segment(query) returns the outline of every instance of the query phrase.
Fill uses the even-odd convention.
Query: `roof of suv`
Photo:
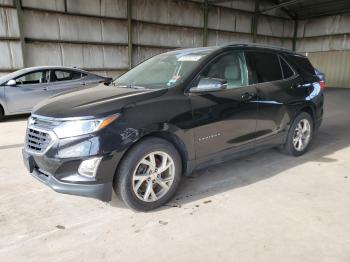
[[[182,49],[177,49],[167,52],[168,53],[181,53],[179,54],[192,53],[209,52],[228,47],[235,47],[240,48],[238,47],[247,48],[251,48],[265,50],[280,52],[282,52],[305,57],[305,55],[296,52],[282,47],[271,45],[252,43],[228,43],[226,44],[217,46],[201,47],[190,48]]]
[[[296,52],[289,49],[278,46],[264,44],[252,43],[230,43],[226,44],[219,47],[248,47],[260,49],[276,51],[280,51],[292,54],[295,54],[305,56],[301,54]]]

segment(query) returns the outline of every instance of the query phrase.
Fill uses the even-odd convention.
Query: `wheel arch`
[[[168,142],[173,145],[180,155],[182,163],[182,173],[186,175],[192,172],[192,168],[188,163],[189,157],[188,151],[186,147],[184,142],[176,135],[168,131],[154,131],[145,135],[139,139],[127,148],[123,153],[123,154],[118,163],[115,170],[115,174],[113,180],[113,184],[115,183],[119,167],[123,160],[131,150],[134,147],[143,141],[148,138],[152,138],[153,137],[162,139]]]
[[[142,138],[143,139],[150,137],[155,137],[163,139],[172,144],[176,149],[179,153],[181,158],[183,174],[186,174],[188,170],[188,166],[187,164],[189,157],[187,149],[185,143],[176,135],[172,133],[165,131],[158,131],[150,133]]]
[[[316,120],[316,110],[314,105],[310,104],[303,106],[295,116],[296,118],[301,112],[305,112],[309,114],[312,118],[313,122],[313,126],[315,126]]]

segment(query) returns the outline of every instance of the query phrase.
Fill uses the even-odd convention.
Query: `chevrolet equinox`
[[[323,87],[315,74],[315,70],[306,56],[287,50],[275,47],[246,44],[233,44],[219,47],[196,48],[172,51],[152,57],[129,71],[107,86],[87,89],[55,96],[37,105],[29,118],[24,147],[22,151],[25,165],[33,176],[57,192],[96,198],[105,201],[111,201],[112,188],[128,207],[142,211],[154,209],[169,201],[178,188],[182,175],[188,175],[195,170],[266,148],[277,147],[289,155],[299,156],[305,153],[322,121],[323,111]]]

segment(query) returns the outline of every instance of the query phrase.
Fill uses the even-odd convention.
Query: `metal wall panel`
[[[127,0],[22,0],[23,8],[23,29],[26,42],[27,64],[31,66],[38,65],[61,65],[74,66],[93,69],[107,74],[121,72],[128,67],[128,31],[126,18],[127,14]],[[195,47],[203,45],[203,15],[202,0],[198,3],[182,0],[132,0],[132,14],[133,20],[132,25],[133,50],[132,59],[134,65],[152,56],[166,51],[176,47]],[[226,3],[218,4],[209,8],[208,33],[208,45],[217,45],[232,42],[249,42],[253,39],[250,34],[251,30],[252,11],[254,11],[255,0],[237,0]],[[293,30],[293,25],[284,19],[270,18],[262,15],[262,23],[258,29],[260,34],[266,34],[277,37],[258,37],[257,42],[270,43],[287,47],[291,47],[291,40],[278,37],[290,37]],[[19,37],[19,33],[16,10],[12,8],[9,12],[0,10],[0,36],[10,36]],[[0,64],[0,68],[6,64],[9,68],[23,64],[22,56],[18,59],[20,45],[19,41],[12,45],[7,42],[1,42],[0,51],[5,57]],[[262,0],[262,7],[271,5]],[[9,4],[13,0],[0,0]],[[17,51],[7,51],[12,49]],[[234,10],[240,9],[245,11]]]
[[[248,14],[244,14],[226,9],[219,8],[219,7],[215,8],[211,7],[208,14],[208,28],[213,29],[229,31],[236,32],[243,32],[250,33],[251,27],[251,22],[252,16]]]
[[[14,5],[13,0],[0,0],[0,4],[4,5],[8,5],[11,6],[12,5],[13,6]]]
[[[213,2],[212,4],[218,6],[227,7],[229,8],[241,10],[253,12],[254,10],[255,4],[255,0],[232,0],[234,1],[229,1],[221,3],[218,2],[218,3]],[[197,0],[197,2],[202,2],[203,4],[203,0]]]
[[[350,14],[344,14],[340,15],[319,18],[303,20],[298,23],[298,33],[297,50],[301,52],[328,51],[333,50],[346,50],[350,49],[350,44],[349,40],[350,34]]]
[[[350,35],[335,35],[333,36],[332,35],[328,36],[316,37],[300,39],[297,42],[297,51],[302,52],[313,52],[320,51],[341,50],[350,50]]]
[[[265,44],[270,45],[278,46],[289,49],[292,49],[293,45],[293,43],[292,39],[282,39],[273,37],[263,36],[258,36],[257,39],[257,43]]]
[[[84,14],[99,16],[105,16],[110,17],[125,18],[127,14],[126,10],[127,0],[67,0],[67,10],[68,12]]]
[[[61,12],[65,11],[64,2],[66,0],[25,0],[21,0],[23,8],[24,7],[28,7],[41,9],[48,10],[61,11]]]
[[[116,43],[127,43],[127,22],[116,20],[91,17],[84,17],[71,15],[55,14],[43,12],[24,10],[24,18],[26,22],[24,25],[24,31],[25,37],[50,40],[78,41]]]
[[[186,26],[203,27],[203,11],[198,4],[193,3],[184,1],[162,0],[133,0],[132,17],[137,20],[154,22],[158,23],[179,25]]]
[[[312,64],[326,74],[326,85],[329,87],[349,87],[350,79],[350,69],[349,65],[350,57],[350,50],[344,50],[342,51],[313,52],[307,54]]]
[[[288,37],[292,38],[293,37],[294,29],[294,22],[283,19],[270,17],[262,16],[259,17],[258,26],[258,34],[270,36],[281,37]]]
[[[197,47],[202,45],[202,29],[193,29],[176,27],[171,27],[162,25],[158,25],[141,23],[135,23],[133,27],[133,41],[135,44],[152,45],[158,46],[173,47]]]
[[[10,69],[8,70],[13,70],[18,69],[23,67],[23,62],[21,46],[19,41],[0,41],[1,58],[0,61],[0,69],[5,70]]]
[[[136,65],[147,59],[156,55],[159,54],[172,50],[173,49],[166,48],[162,48],[144,47],[139,47],[141,46],[134,48],[133,57],[133,64]]]
[[[12,8],[0,8],[0,37],[19,37],[19,29],[16,10]]]
[[[77,44],[53,43],[31,43],[27,44],[28,56],[28,62],[31,66],[48,65],[53,65],[74,66],[91,69],[100,69],[103,71],[104,68],[124,69],[128,66],[127,51],[127,47],[110,46]]]
[[[326,35],[339,34],[350,33],[350,14],[343,14],[341,15],[331,16],[319,18],[304,20],[300,21],[298,31],[298,37],[305,37],[322,36]]]
[[[208,45],[220,45],[228,43],[247,43],[252,41],[252,36],[248,34],[232,33],[226,32],[210,31],[208,37]],[[284,47],[285,48],[292,49],[292,39],[282,39],[273,37],[263,36],[258,36],[257,39],[257,43],[266,44]]]
[[[213,46],[220,45],[228,43],[242,43],[251,42],[252,40],[252,36],[247,34],[243,34],[226,32],[213,31],[209,31],[208,38],[208,44],[209,46]]]

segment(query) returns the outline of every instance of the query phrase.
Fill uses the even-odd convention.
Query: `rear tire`
[[[164,205],[172,198],[176,191],[180,182],[182,174],[182,166],[180,154],[173,145],[163,139],[157,138],[148,138],[135,145],[127,154],[118,167],[114,184],[114,189],[120,199],[129,207],[138,211],[148,211]]]
[[[289,130],[286,142],[281,148],[283,153],[294,156],[299,156],[304,154],[308,149],[311,142],[313,138],[314,132],[314,125],[312,117],[307,112],[301,112],[294,120]]]

